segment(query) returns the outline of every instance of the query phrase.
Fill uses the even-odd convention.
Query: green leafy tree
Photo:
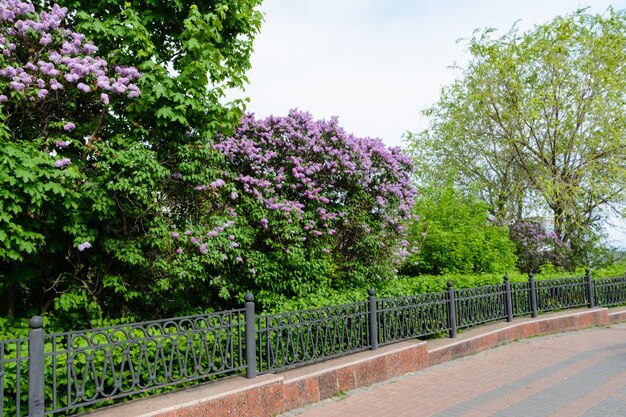
[[[414,151],[432,166],[431,173],[446,172],[452,167],[459,173],[458,183],[464,187],[477,185],[492,214],[502,221],[517,221],[541,211],[550,212],[558,239],[571,246],[575,255],[580,258],[596,240],[604,211],[624,201],[626,170],[623,163],[626,152],[624,92],[626,88],[626,13],[610,9],[603,15],[590,15],[583,9],[536,27],[522,35],[515,28],[500,38],[492,38],[492,30],[476,32],[468,43],[472,58],[460,79],[444,90],[438,103],[426,112],[433,122],[427,131],[411,136]]]
[[[193,187],[199,182],[210,182],[217,175],[211,167],[220,163],[220,156],[209,147],[215,132],[234,130],[242,113],[242,101],[224,102],[225,89],[244,87],[254,36],[260,28],[261,14],[255,9],[259,0],[220,2],[208,1],[195,4],[189,1],[87,2],[75,1],[42,2],[41,14],[29,1],[3,0],[2,45],[0,98],[2,102],[0,169],[2,185],[0,291],[11,314],[43,313],[55,306],[58,313],[71,312],[68,317],[76,321],[108,315],[153,313],[151,305],[160,303],[159,294],[152,290],[164,272],[156,264],[165,248],[173,225],[200,208],[193,205]],[[21,87],[9,68],[21,68],[35,78]],[[57,17],[56,26],[23,26],[25,21],[38,22],[51,16]],[[39,66],[38,59],[54,67],[50,68]],[[88,66],[95,65],[105,73],[97,73]],[[81,50],[70,49],[75,42]],[[92,60],[74,62],[78,57]]]
[[[420,196],[416,201],[414,212],[421,219],[410,228],[410,239],[418,243],[419,251],[408,258],[401,269],[401,273],[408,275],[431,274],[462,274],[508,272],[516,269],[515,245],[509,238],[508,228],[496,222],[489,214],[485,203],[471,194],[464,194],[449,181],[445,186],[425,187],[420,190]]]

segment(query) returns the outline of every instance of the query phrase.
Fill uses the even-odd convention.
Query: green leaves
[[[465,194],[454,187],[451,182],[441,187],[423,188],[414,210],[421,220],[410,228],[411,240],[418,242],[419,252],[409,257],[400,271],[406,274],[443,274],[502,273],[514,271],[516,265],[515,246],[510,240],[507,228],[496,224],[489,220],[486,204],[471,194]]]
[[[72,326],[82,327],[82,319],[93,318],[95,310],[109,311],[111,315],[155,314],[153,304],[163,306],[162,311],[187,308],[173,303],[170,310],[156,283],[171,279],[170,274],[182,273],[181,285],[191,289],[201,288],[209,279],[200,275],[193,261],[174,271],[167,262],[173,252],[167,239],[172,227],[193,214],[192,188],[198,181],[215,180],[213,169],[219,162],[208,142],[217,131],[232,131],[239,121],[243,102],[223,104],[224,88],[243,88],[253,40],[260,26],[259,0],[237,0],[228,4],[209,2],[139,0],[135,2],[61,0],[53,2],[69,8],[67,29],[85,34],[98,48],[98,54],[114,68],[137,67],[143,74],[137,83],[142,95],[129,100],[127,93],[111,99],[105,109],[96,80],[89,86],[91,95],[70,94],[67,89],[54,92],[55,101],[25,107],[19,92],[9,95],[0,115],[0,272],[20,284],[10,288],[4,279],[0,280],[0,298],[19,309],[40,312],[53,308]],[[97,309],[80,309],[80,302],[96,303]],[[62,292],[66,299],[55,305],[53,301]],[[211,293],[201,300],[205,307],[209,305]],[[64,130],[69,120],[76,128]]]

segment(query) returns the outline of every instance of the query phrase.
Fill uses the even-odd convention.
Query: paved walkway
[[[589,417],[626,416],[626,323],[606,328],[596,328],[575,332],[528,339],[489,350],[476,355],[449,362],[365,388],[358,389],[335,398],[281,415],[281,417],[416,417],[422,416],[453,417],[512,416],[535,417],[545,416],[564,417],[584,416]]]

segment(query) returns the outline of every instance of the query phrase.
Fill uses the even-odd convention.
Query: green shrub
[[[425,274],[439,274],[460,273],[465,274],[478,273],[505,272],[514,270],[516,261],[515,247],[509,238],[507,229],[490,221],[486,204],[472,195],[464,195],[450,183],[443,187],[427,187],[423,189],[414,209],[415,214],[420,217],[420,222],[414,224],[410,230],[410,236],[419,248],[419,252],[409,257],[401,269],[401,273],[410,275]]]

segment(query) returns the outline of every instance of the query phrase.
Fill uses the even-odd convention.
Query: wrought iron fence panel
[[[356,303],[278,314],[262,315],[257,318],[258,350],[258,368],[261,373],[316,361],[366,349],[370,346],[369,341],[369,323],[367,302]]]
[[[606,307],[619,305],[622,304],[626,304],[626,276],[619,276],[614,277],[595,279],[593,283],[594,287],[594,297],[597,305]]]
[[[144,392],[213,376],[239,372],[244,369],[244,320],[243,309],[186,317],[130,324],[91,330],[46,335],[46,385],[52,387],[52,397],[46,407],[46,413],[55,413]]]
[[[28,338],[19,338],[17,339],[0,340],[0,416],[25,416],[27,412],[28,378]]]
[[[450,329],[448,321],[447,308],[447,295],[444,291],[440,293],[431,293],[412,296],[381,299],[377,301],[378,307],[379,344],[383,345],[403,340],[445,332]]]
[[[567,308],[584,306],[588,304],[588,298],[586,285],[584,277],[576,277],[572,278],[554,279],[536,281],[537,301],[537,310],[543,312]]]
[[[511,282],[511,291],[513,310],[513,316],[515,317],[527,315],[532,313],[532,309],[530,301],[530,297],[529,292],[530,290],[528,282]]]
[[[480,324],[503,319],[507,317],[505,299],[505,292],[504,285],[500,285],[484,286],[475,288],[461,289],[455,291],[457,322],[457,327],[462,328],[469,327]]]

